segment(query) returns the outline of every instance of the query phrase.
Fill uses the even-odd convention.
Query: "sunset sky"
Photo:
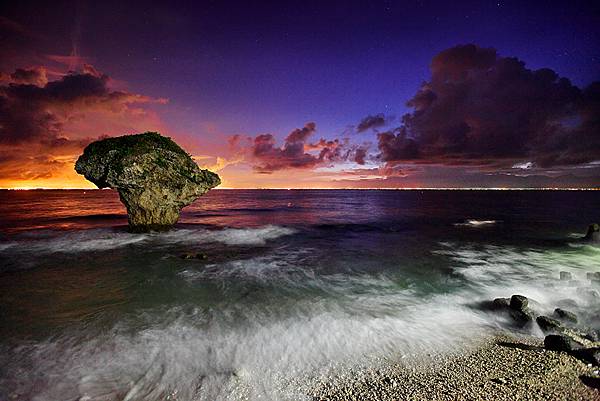
[[[74,171],[72,165],[86,144],[101,137],[156,130],[171,137],[192,155],[200,166],[219,172],[225,188],[291,188],[518,187],[600,187],[600,2],[507,2],[503,1],[441,2],[417,1],[259,2],[199,1],[194,2],[64,1],[45,2],[13,1],[0,5],[0,188],[52,187],[94,187]]]

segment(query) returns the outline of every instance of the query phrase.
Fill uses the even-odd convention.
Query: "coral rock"
[[[127,210],[130,230],[136,232],[146,232],[152,230],[166,230],[177,222],[181,208],[190,204],[200,196],[220,184],[220,177],[212,172],[200,169],[190,156],[173,141],[154,132],[103,139],[89,144],[76,162],[75,170],[100,188],[112,188],[117,190]]]

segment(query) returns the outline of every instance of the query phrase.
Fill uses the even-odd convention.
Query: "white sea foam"
[[[107,229],[94,229],[72,232],[45,233],[38,236],[28,236],[19,241],[13,241],[0,244],[0,252],[15,252],[43,254],[58,253],[72,253],[96,251],[103,251],[137,245],[165,245],[203,243],[217,242],[229,245],[265,245],[268,241],[295,233],[293,229],[280,226],[268,225],[263,227],[238,229],[234,228],[215,229],[211,230],[205,229],[178,229],[163,233],[137,234]]]
[[[270,240],[276,239],[283,236],[294,234],[296,231],[288,227],[272,225],[266,225],[266,226],[254,228],[229,228],[218,230],[194,229],[184,229],[174,230],[170,232],[154,234],[158,240],[167,242],[188,243],[198,243],[217,242],[229,245],[264,245]]]
[[[515,247],[487,245],[483,247],[474,245],[462,245],[448,243],[437,253],[449,256],[455,263],[455,271],[463,276],[470,284],[476,298],[483,300],[489,300],[496,297],[508,297],[514,294],[524,294],[533,300],[538,313],[551,314],[559,301],[569,299],[579,305],[577,311],[585,315],[591,305],[596,305],[600,301],[592,296],[594,290],[586,276],[588,272],[600,272],[600,249],[590,246],[575,246],[570,249],[561,248],[556,250],[536,249],[520,249]],[[560,272],[570,272],[573,279],[560,281]]]
[[[8,241],[10,242],[6,242],[0,243],[0,252],[4,251],[8,249],[17,245],[18,245],[18,242],[14,241]]]
[[[343,302],[305,299],[289,310],[286,318],[274,318],[272,309],[240,304],[227,313],[210,318],[203,312],[182,315],[181,310],[173,309],[146,322],[147,329],[133,331],[127,327],[116,327],[88,341],[78,341],[75,334],[19,350],[20,357],[3,362],[7,372],[19,372],[18,377],[11,377],[0,383],[6,387],[23,386],[17,391],[23,394],[33,393],[35,400],[78,399],[97,400],[113,398],[144,400],[164,399],[169,394],[176,400],[214,400],[237,399],[246,395],[251,399],[295,400],[306,399],[306,379],[326,374],[331,368],[365,361],[368,357],[398,354],[419,354],[433,349],[442,350],[483,330],[486,322],[460,304],[454,296],[441,296],[422,302],[415,302],[410,291],[391,293],[384,279],[379,285],[387,296],[367,295],[352,296]],[[370,313],[385,307],[390,313]],[[41,381],[44,385],[33,388],[27,386]],[[244,325],[233,318],[242,314]],[[30,367],[24,370],[19,361]]]
[[[0,352],[0,363],[6,373],[0,376],[0,386],[37,401],[63,399],[192,400],[258,399],[289,400],[305,399],[311,377],[316,380],[342,367],[377,363],[375,358],[447,352],[466,347],[482,333],[500,326],[503,318],[472,308],[474,302],[521,293],[533,299],[533,305],[541,313],[552,311],[558,298],[571,298],[584,307],[591,302],[571,283],[558,281],[558,271],[571,271],[575,278],[584,281],[586,271],[600,270],[596,264],[600,251],[589,247],[555,250],[528,249],[446,242],[435,252],[449,258],[453,269],[466,283],[453,292],[424,295],[411,285],[401,286],[390,274],[317,274],[307,261],[315,249],[277,249],[268,254],[245,260],[230,261],[180,273],[192,287],[198,281],[223,279],[225,286],[241,282],[259,282],[261,288],[274,288],[277,301],[259,302],[264,293],[250,294],[237,300],[230,299],[218,308],[185,310],[181,307],[153,310],[124,319],[117,325],[90,336],[84,331],[72,331],[37,344]],[[180,242],[179,233],[169,233],[166,238]],[[231,238],[245,238],[236,232]]]
[[[455,223],[456,226],[463,226],[478,227],[482,226],[493,225],[497,223],[497,221],[495,220],[481,220],[469,219],[464,222],[460,223]]]

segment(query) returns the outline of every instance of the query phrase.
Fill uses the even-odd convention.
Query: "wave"
[[[164,399],[176,393],[179,400],[221,400],[237,398],[291,400],[306,399],[311,384],[323,378],[330,372],[363,363],[376,364],[382,357],[421,355],[430,350],[449,352],[470,346],[474,334],[485,331],[487,322],[464,306],[462,296],[446,294],[420,300],[409,287],[399,292],[392,279],[365,275],[342,281],[339,277],[313,278],[312,284],[324,292],[341,295],[327,298],[320,296],[298,298],[284,297],[278,302],[260,303],[245,299],[229,304],[227,310],[217,313],[211,310],[176,308],[142,314],[81,342],[86,333],[74,332],[17,350],[3,350],[0,361],[5,368],[0,378],[0,387],[40,400],[77,399],[85,396],[89,401],[114,398],[147,400]],[[279,270],[274,261],[256,260],[272,272]],[[347,292],[357,284],[369,290]],[[285,265],[278,279],[286,274]]]
[[[432,354],[458,352],[475,345],[480,336],[503,327],[504,318],[474,308],[473,303],[519,293],[530,297],[537,312],[548,314],[565,298],[571,299],[574,310],[584,321],[594,318],[585,312],[596,308],[599,301],[580,287],[589,288],[585,273],[600,269],[597,263],[600,250],[592,247],[578,246],[549,249],[486,245],[460,242],[437,243],[434,255],[447,261],[452,271],[441,291],[426,289],[402,270],[410,263],[400,259],[396,268],[371,272],[358,260],[323,258],[331,253],[329,249],[285,246],[274,247],[266,253],[243,260],[230,260],[180,270],[172,274],[183,279],[177,284],[202,297],[206,288],[218,288],[218,299],[202,305],[195,296],[185,305],[160,305],[124,314],[113,326],[104,326],[98,331],[86,326],[66,330],[63,334],[35,343],[12,348],[0,344],[0,399],[6,390],[34,400],[78,399],[195,400],[256,399],[296,400],[309,399],[311,385],[334,373],[357,366],[376,366],[390,360],[408,365]],[[96,246],[109,246],[96,240],[118,241],[137,237],[141,241],[123,246],[190,244],[212,242],[247,246],[260,245],[297,232],[284,226],[265,226],[249,229],[178,229],[171,232],[139,235],[103,230],[89,231],[68,238]],[[571,272],[575,282],[559,280],[559,271]],[[37,241],[56,241],[47,233]],[[337,269],[322,270],[329,263],[338,263]],[[541,335],[534,327],[531,333]]]
[[[480,295],[474,299],[481,301],[488,300],[498,297],[509,297],[514,294],[524,294],[534,302],[537,313],[551,315],[560,302],[568,300],[574,311],[586,322],[595,326],[597,318],[590,313],[600,302],[600,297],[588,278],[587,273],[600,272],[600,267],[597,263],[600,250],[591,246],[563,247],[555,249],[540,249],[532,248],[524,249],[516,247],[488,245],[484,246],[470,245],[461,245],[454,243],[442,243],[443,249],[435,252],[450,257],[454,264],[454,272],[464,278],[468,286],[475,292]],[[560,280],[560,272],[570,273],[571,279]],[[540,330],[533,333],[541,335]]]
[[[263,227],[251,228],[227,228],[218,230],[196,229],[179,229],[160,234],[153,234],[162,241],[170,243],[198,243],[217,242],[229,245],[257,245],[255,246],[265,245],[267,241],[276,239],[280,237],[290,235],[296,233],[296,230],[284,226],[268,225]]]
[[[499,221],[495,220],[481,220],[469,219],[464,222],[460,223],[456,223],[453,225],[458,226],[463,226],[476,227],[493,225],[497,223]]]
[[[133,246],[164,246],[218,243],[228,245],[251,246],[263,246],[269,241],[296,233],[293,229],[281,226],[268,225],[263,227],[251,228],[195,229],[175,229],[171,231],[162,233],[134,234],[123,230],[107,229],[93,229],[73,231],[57,231],[47,230],[15,236],[16,240],[0,243],[0,256],[8,257],[26,254],[38,256],[44,254],[52,254],[56,253],[67,254],[97,251],[105,251]]]

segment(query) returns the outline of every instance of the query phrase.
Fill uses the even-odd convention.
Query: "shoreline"
[[[414,366],[392,361],[384,367],[357,370],[346,379],[334,378],[327,382],[321,381],[308,396],[313,400],[425,400],[429,401],[478,400],[532,400],[579,400],[583,401],[600,400],[600,389],[594,388],[598,382],[598,367],[587,364],[564,352],[549,351],[543,348],[543,339],[526,335],[502,333],[484,338],[480,345],[458,354],[432,356],[431,360]]]

